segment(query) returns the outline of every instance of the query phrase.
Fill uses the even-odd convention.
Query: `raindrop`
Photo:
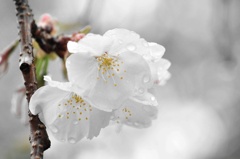
[[[151,99],[153,101],[155,101],[156,100],[154,96],[152,96]]]
[[[68,142],[72,144],[75,144],[76,142],[75,138],[71,137],[69,139],[68,137]]]
[[[141,95],[142,94],[144,93],[144,89],[143,88],[139,88],[138,91]]]
[[[128,50],[130,51],[134,51],[136,48],[136,46],[132,44],[129,44],[127,47]]]
[[[134,122],[134,126],[135,126],[139,127],[140,125],[140,123],[138,122]]]
[[[144,76],[143,81],[145,83],[149,82],[150,80],[149,76]]]
[[[53,133],[57,133],[59,131],[57,127],[53,125],[52,125],[49,127],[50,129]]]
[[[73,124],[76,125],[78,124],[78,121],[74,121]]]

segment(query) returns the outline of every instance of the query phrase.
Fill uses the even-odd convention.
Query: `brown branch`
[[[19,32],[21,49],[19,63],[20,70],[22,71],[23,77],[25,81],[26,93],[28,102],[29,102],[31,97],[33,94],[37,89],[37,84],[35,71],[33,50],[32,43],[31,28],[31,24],[33,20],[33,16],[30,9],[28,4],[28,0],[15,0],[15,2],[17,13],[16,15],[18,20],[19,26]],[[31,159],[42,159],[43,157],[43,152],[50,147],[50,141],[47,134],[45,125],[41,122],[38,116],[39,115],[34,115],[29,111],[30,134],[29,141],[30,139],[31,147]]]
[[[52,31],[48,29],[50,28],[44,28],[38,27],[34,21],[32,23],[31,32],[33,37],[37,42],[41,48],[41,49],[47,53],[55,52],[60,58],[64,59],[65,55],[66,57],[67,49],[67,42],[71,40],[71,38],[66,36],[60,36],[54,37],[49,33]]]

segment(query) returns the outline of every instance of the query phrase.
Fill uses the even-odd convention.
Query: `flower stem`
[[[33,60],[34,60],[33,49],[32,45],[31,24],[33,21],[33,16],[31,12],[31,10],[28,4],[28,0],[15,0],[15,2],[17,13],[16,15],[18,20],[19,25],[19,29],[20,43],[21,49],[19,61],[20,70],[22,71],[22,74],[25,81],[26,93],[27,99],[29,103],[31,97],[33,94],[37,89],[37,84],[35,68]],[[47,134],[45,125],[41,122],[38,116],[39,115],[34,115],[29,111],[30,134],[30,138],[29,138],[31,145],[31,159],[42,159],[43,157],[43,152],[50,147],[50,141]]]

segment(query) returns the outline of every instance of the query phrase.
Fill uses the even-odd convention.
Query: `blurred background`
[[[165,86],[154,88],[159,104],[159,110],[158,119],[153,121],[152,126],[146,129],[138,129],[123,127],[120,133],[116,133],[117,129],[114,125],[103,130],[98,138],[89,141],[85,139],[78,144],[72,145],[59,143],[51,137],[52,147],[44,153],[46,159],[55,158],[64,159],[68,158],[77,159],[87,159],[91,158],[98,159],[171,159],[240,159],[240,94],[239,90],[240,66],[240,0],[234,0],[134,0],[74,0],[70,1],[60,0],[29,1],[36,20],[44,13],[49,13],[60,21],[69,24],[77,24],[68,32],[78,31],[81,26],[92,25],[92,32],[102,34],[112,28],[124,28],[135,31],[148,41],[162,44],[166,49],[165,58],[171,61],[172,65],[170,69],[172,77]],[[9,60],[9,66],[7,74],[0,79],[0,159],[28,158],[29,148],[28,139],[29,129],[20,122],[11,112],[11,100],[15,90],[23,85],[22,76],[18,68],[18,48]],[[17,38],[17,26],[15,14],[15,7],[13,1],[0,0],[0,50],[4,49],[7,45]],[[55,79],[62,79],[59,69],[61,63],[58,58],[50,66],[49,73],[53,75]]]

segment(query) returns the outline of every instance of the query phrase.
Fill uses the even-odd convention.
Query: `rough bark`
[[[19,67],[22,72],[23,77],[25,81],[26,90],[26,94],[28,102],[30,101],[31,97],[33,94],[37,89],[36,73],[35,72],[34,59],[32,42],[31,27],[33,20],[33,16],[28,4],[28,0],[15,0],[15,2],[17,13],[16,15],[18,20],[19,26],[19,30],[20,44],[21,48],[19,62]],[[43,157],[43,152],[50,147],[50,141],[47,134],[45,125],[41,122],[38,116],[39,115],[33,115],[29,110],[30,137],[29,138],[31,145],[31,159],[42,159]]]

